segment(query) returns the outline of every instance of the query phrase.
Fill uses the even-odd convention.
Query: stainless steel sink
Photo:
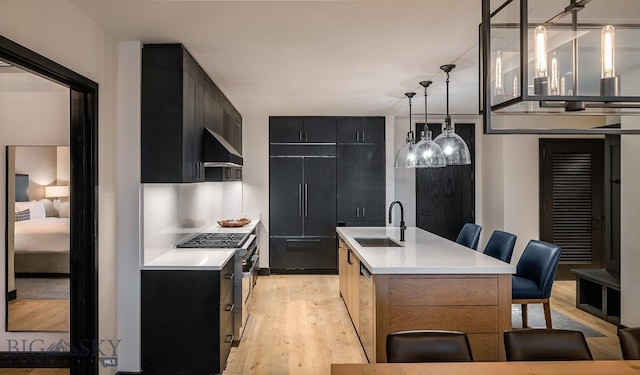
[[[354,238],[355,241],[359,243],[363,247],[401,247],[404,246],[387,237],[382,238]]]

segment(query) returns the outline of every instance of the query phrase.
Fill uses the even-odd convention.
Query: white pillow
[[[45,207],[43,201],[31,201],[29,202],[15,202],[15,212],[19,212],[28,209],[30,210],[30,220],[37,219],[42,219],[46,217]]]

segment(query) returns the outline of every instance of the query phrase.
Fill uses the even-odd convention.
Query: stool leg
[[[543,302],[544,314],[545,314],[546,328],[548,329],[552,329],[552,321],[550,308],[550,304],[548,300],[545,302]]]
[[[528,326],[527,306],[527,304],[523,304],[521,305],[522,321],[522,328],[527,328]]]

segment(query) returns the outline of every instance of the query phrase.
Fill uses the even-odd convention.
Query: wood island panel
[[[386,362],[386,337],[388,333],[405,330],[430,329],[455,330],[468,333],[474,359],[481,361],[501,361],[505,360],[502,332],[511,329],[511,275],[484,274],[480,275],[388,275],[380,274],[375,276],[376,314],[376,362]]]
[[[442,279],[432,279],[429,283],[429,289],[422,288],[423,279],[417,278],[396,278],[390,286],[390,293],[391,305],[400,302],[405,305],[498,305],[498,290],[497,285],[499,281],[495,278],[472,278],[466,277],[461,279],[452,278]],[[458,289],[461,284],[465,285],[465,289]]]

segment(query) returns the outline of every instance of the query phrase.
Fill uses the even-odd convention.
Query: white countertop
[[[407,228],[405,232],[405,241],[400,243],[400,229],[396,227],[338,227],[337,232],[345,241],[372,274],[512,274],[516,272],[516,266],[501,261],[431,233],[415,227]],[[353,239],[360,238],[377,238],[388,237],[398,243],[402,244],[402,247],[363,247]]]
[[[234,255],[236,249],[171,249],[160,256],[149,262],[142,267],[143,270],[186,270],[190,269],[205,270],[221,270]]]
[[[222,269],[235,253],[236,249],[212,249],[200,248],[196,249],[174,248],[158,248],[145,249],[145,251],[152,250],[148,253],[160,254],[149,261],[146,258],[140,268],[144,270],[182,270],[189,269],[218,270]],[[169,229],[163,231],[163,235],[169,235],[174,239],[176,243],[190,236],[200,233],[249,233],[253,231],[260,222],[260,218],[247,216],[252,221],[248,224],[241,227],[222,227],[217,224],[204,228],[199,228],[198,232],[192,231],[186,232],[183,228],[179,228],[174,232]]]

